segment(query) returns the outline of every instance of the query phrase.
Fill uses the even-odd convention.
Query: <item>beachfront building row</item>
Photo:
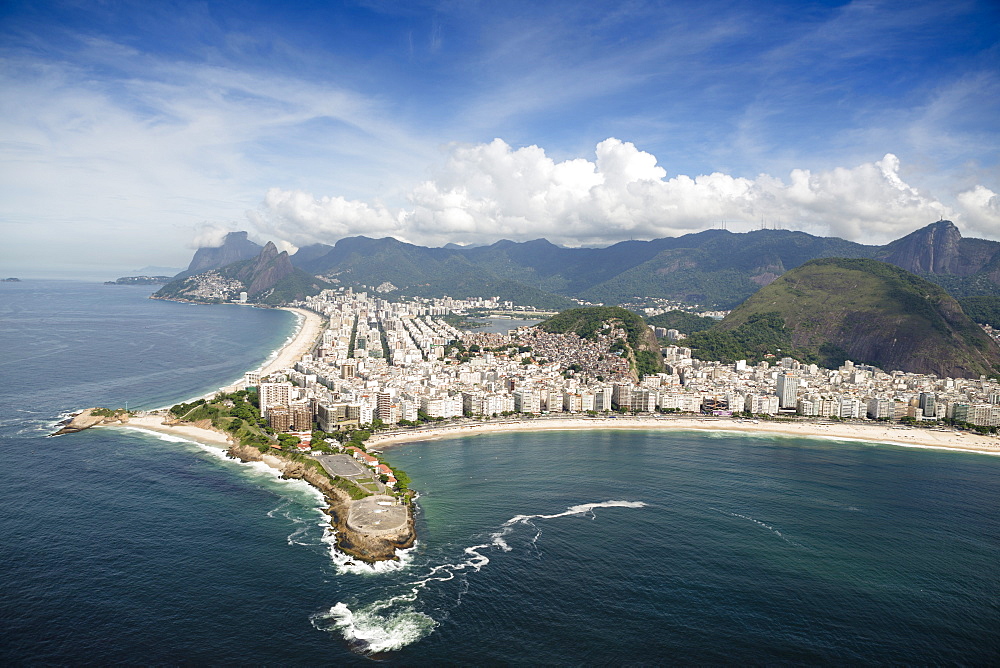
[[[744,412],[760,415],[793,414],[818,417],[933,420],[949,418],[991,426],[1000,424],[1000,386],[988,380],[949,379],[881,370],[848,362],[835,370],[800,364],[789,357],[756,365],[707,362],[692,358],[690,349],[674,345],[664,349],[665,372],[638,379],[633,376],[627,360],[608,351],[616,332],[610,331],[594,340],[524,328],[502,334],[461,332],[439,318],[448,307],[428,302],[393,302],[348,290],[328,291],[301,304],[330,319],[315,349],[292,369],[260,383],[262,408],[275,429],[302,414],[305,406],[323,431],[357,428],[379,421],[386,424],[429,418],[502,415],[512,413],[580,413],[616,410],[725,413]]]

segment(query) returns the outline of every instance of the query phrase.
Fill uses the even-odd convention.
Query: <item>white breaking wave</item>
[[[729,516],[749,521],[769,531],[786,542],[797,547],[803,547],[802,545],[788,538],[779,530],[773,526],[749,516],[730,512],[725,512]],[[718,512],[724,512],[716,510]]]
[[[430,634],[437,623],[428,615],[411,610],[402,610],[396,613],[382,616],[367,611],[353,612],[346,604],[338,603],[321,619],[317,618],[313,620],[314,625],[323,630],[339,630],[357,652],[371,654],[400,649]]]
[[[432,566],[422,578],[401,585],[402,592],[394,596],[352,609],[345,603],[339,602],[327,611],[314,615],[311,620],[316,629],[340,632],[355,651],[367,654],[399,649],[432,633],[438,622],[413,607],[423,589],[435,582],[449,582],[465,572],[478,572],[491,561],[484,551],[493,547],[509,553],[512,549],[505,539],[519,525],[530,525],[536,529],[536,534],[530,542],[534,544],[542,533],[532,520],[547,520],[590,513],[592,519],[596,519],[594,509],[615,507],[634,508],[646,507],[646,502],[610,500],[603,502],[575,505],[560,513],[550,514],[517,515],[503,523],[490,537],[490,541],[462,549],[464,558],[456,563],[448,563]],[[460,589],[453,605],[460,605],[464,589]],[[352,571],[372,573],[376,571],[369,569]],[[334,539],[331,531],[330,542]]]
[[[122,428],[132,431],[140,432],[166,442],[187,444],[193,446],[216,459],[240,470],[278,483],[282,486],[304,494],[316,501],[315,511],[322,517],[327,518],[323,511],[327,501],[322,493],[306,481],[298,479],[286,479],[281,477],[281,471],[271,467],[263,462],[243,462],[228,456],[227,449],[179,436],[127,425]],[[301,503],[287,499],[276,508],[268,512],[267,516],[272,518],[291,503]],[[290,512],[283,512],[283,517],[297,524],[304,521],[292,516]],[[301,533],[298,527],[293,535]],[[321,527],[325,522],[318,523]]]
[[[336,544],[336,532],[327,522],[321,542],[327,545],[331,559],[337,567],[339,574],[375,575],[399,571],[405,569],[412,560],[417,544],[410,548],[396,550],[397,561],[380,561],[373,564],[368,564],[338,550]]]

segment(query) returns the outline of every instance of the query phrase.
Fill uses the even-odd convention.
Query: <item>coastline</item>
[[[276,307],[296,315],[297,321],[294,331],[280,347],[271,352],[266,360],[255,370],[262,375],[267,375],[284,368],[293,368],[296,362],[313,347],[321,332],[325,319],[321,315],[309,310],[295,307]],[[245,382],[242,377],[228,385],[224,385],[211,392],[181,400],[176,403],[188,403],[201,399],[210,399],[218,392],[233,392],[245,388]],[[171,406],[163,406],[144,412],[151,413],[168,410]]]
[[[407,522],[399,531],[376,535],[353,529],[350,525],[352,514],[360,505],[327,478],[301,462],[284,457],[280,451],[260,452],[257,448],[240,445],[227,433],[213,427],[210,420],[195,422],[178,422],[168,413],[168,406],[132,415],[123,412],[110,415],[95,415],[92,408],[75,413],[70,419],[59,423],[63,427],[51,435],[69,434],[95,427],[125,428],[170,436],[224,450],[227,456],[245,463],[261,462],[279,472],[282,478],[304,480],[321,493],[326,503],[324,511],[328,516],[338,549],[352,558],[371,564],[381,561],[399,560],[397,550],[412,547],[416,538],[411,510],[407,509]],[[321,333],[324,318],[317,313],[299,308],[281,307],[296,314],[298,320],[295,331],[259,368],[260,375],[267,375],[291,367],[314,346]],[[242,378],[232,384],[203,396],[208,400],[218,392],[232,392],[243,388],[246,384]]]
[[[676,418],[656,417],[594,418],[537,418],[525,420],[488,422],[373,435],[368,442],[369,446],[383,448],[414,442],[511,431],[560,431],[617,429],[683,431],[708,431],[849,441],[865,443],[927,448],[993,455],[1000,455],[1000,438],[964,432],[918,428],[899,428],[883,424],[843,423],[750,421],[727,418],[701,418],[693,416]]]
[[[296,330],[289,341],[275,352],[274,358],[264,363],[259,369],[260,375],[267,375],[283,368],[292,368],[299,359],[311,349],[321,333],[324,317],[317,313],[306,309],[294,307],[279,307],[283,310],[296,314],[299,318]]]

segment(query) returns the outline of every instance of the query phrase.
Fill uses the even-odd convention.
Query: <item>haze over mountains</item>
[[[1000,301],[1000,242],[964,238],[950,221],[938,221],[884,246],[871,246],[785,230],[763,230],[740,234],[717,229],[675,238],[623,242],[606,248],[564,248],[542,239],[521,243],[501,241],[488,246],[427,248],[388,238],[349,237],[331,246],[319,244],[305,247],[290,255],[269,242],[263,247],[249,240],[246,232],[229,233],[220,247],[198,249],[189,267],[157,293],[156,297],[228,302],[245,292],[250,302],[278,304],[302,298],[332,286],[375,288],[385,296],[497,296],[519,304],[560,310],[577,305],[569,298],[606,303],[643,303],[657,297],[721,308],[739,307],[709,331],[692,335],[690,343],[704,359],[756,359],[777,351],[833,368],[848,358],[890,369],[953,376],[993,375],[1000,367],[1000,348],[964,312],[954,297],[986,295],[988,310]]]

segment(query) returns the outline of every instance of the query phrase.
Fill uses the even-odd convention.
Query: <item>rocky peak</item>
[[[941,220],[918,230],[888,245],[885,261],[917,274],[960,274],[960,251],[959,244],[962,238],[959,230],[951,221]]]
[[[232,263],[256,257],[262,250],[260,245],[248,240],[246,231],[238,231],[227,234],[221,246],[215,247],[202,247],[197,250],[188,268],[182,275],[192,275],[213,269],[217,269]]]
[[[274,243],[269,241],[254,260],[241,269],[236,277],[248,287],[247,291],[252,297],[274,287],[281,279],[294,273],[294,269],[292,265],[287,251],[278,252],[277,248]]]

